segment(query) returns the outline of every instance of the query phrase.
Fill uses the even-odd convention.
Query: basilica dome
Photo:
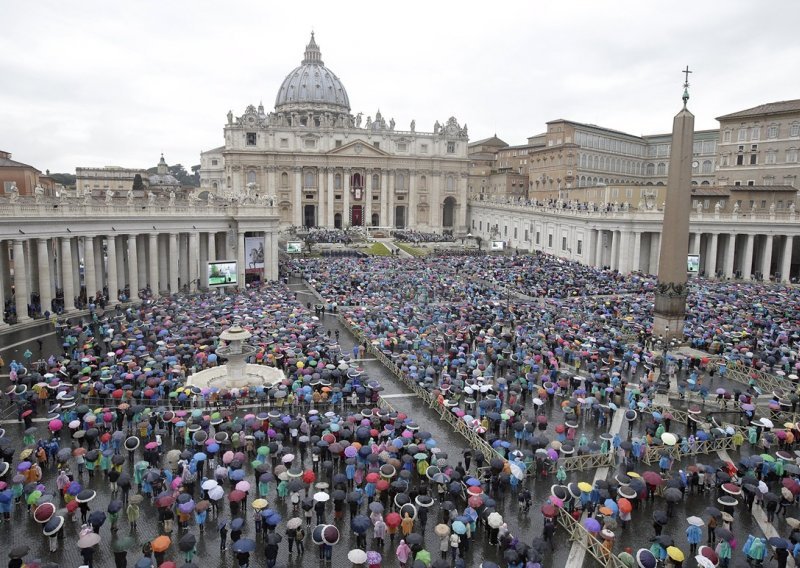
[[[316,43],[312,32],[311,39],[306,48],[305,55],[300,66],[291,71],[283,82],[276,98],[275,107],[276,112],[302,110],[311,110],[341,113],[349,113],[350,109],[349,98],[342,82],[331,70],[324,66],[319,48]]]

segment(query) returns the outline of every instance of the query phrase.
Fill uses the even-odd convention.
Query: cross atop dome
[[[302,64],[313,64],[324,65],[324,64],[321,58],[321,52],[319,47],[315,41],[314,33],[312,30],[310,42],[307,45]]]

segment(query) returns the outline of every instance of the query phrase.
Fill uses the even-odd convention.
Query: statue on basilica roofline
[[[415,132],[415,120],[412,119],[411,123],[410,124],[410,130],[411,132]]]
[[[19,191],[17,187],[16,182],[11,182],[11,186],[8,192],[9,201],[13,203],[18,202],[19,198]]]
[[[233,123],[233,114],[231,110],[229,110],[227,114],[227,121],[228,125],[232,125]]]
[[[44,195],[44,188],[40,185],[42,184],[37,183],[34,189],[34,198],[36,203],[41,203],[42,200]]]
[[[115,194],[113,190],[109,189],[107,189],[105,193],[105,204],[108,205],[112,204],[113,198]]]
[[[441,126],[438,120],[437,120],[434,125],[434,134],[439,134],[441,127]]]
[[[171,207],[175,205],[176,197],[175,191],[172,189],[170,189],[169,196],[169,206]]]
[[[357,128],[361,128],[362,116],[363,113],[360,112],[356,115],[355,120],[355,127]]]
[[[389,124],[389,130],[394,131],[395,129],[395,122],[393,118],[391,118]]]

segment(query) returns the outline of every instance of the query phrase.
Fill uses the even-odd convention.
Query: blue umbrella
[[[256,544],[254,540],[247,538],[242,538],[237,541],[233,544],[233,548],[234,552],[245,552],[249,553],[255,551]]]
[[[207,459],[207,455],[203,452],[199,452],[194,454],[193,459],[195,461],[204,461]]]
[[[351,522],[351,527],[353,531],[357,534],[365,534],[371,525],[371,521],[367,516],[363,515],[356,515]]]
[[[465,524],[461,521],[455,520],[452,525],[453,532],[454,532],[459,535],[462,535],[466,533],[466,528]]]
[[[240,481],[244,479],[245,475],[245,474],[244,470],[238,469],[231,472],[230,476],[229,476],[231,480],[236,481]]]
[[[231,530],[241,530],[244,524],[244,519],[240,517],[237,517],[231,521]]]

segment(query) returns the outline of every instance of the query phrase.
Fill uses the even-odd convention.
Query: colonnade
[[[134,232],[99,235],[73,235],[68,233],[39,237],[24,237],[21,229],[19,238],[0,238],[0,293],[7,316],[15,312],[18,323],[30,320],[29,311],[41,314],[55,312],[58,306],[68,312],[103,296],[112,307],[125,297],[138,297],[141,290],[147,290],[150,298],[181,291],[193,292],[206,287],[206,263],[217,260],[238,260],[237,284],[243,287],[248,266],[245,254],[245,236],[263,239],[264,264],[257,269],[259,280],[274,280],[278,278],[278,235],[271,231],[236,231],[179,231],[142,233]],[[0,320],[0,326],[7,325]]]

